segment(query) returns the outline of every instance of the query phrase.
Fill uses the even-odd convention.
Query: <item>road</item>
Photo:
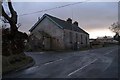
[[[83,51],[59,52],[26,52],[26,55],[32,56],[36,63],[34,66],[33,66],[27,69],[25,69],[20,71],[16,71],[16,72],[4,75],[3,78],[118,78],[118,50],[119,50],[118,46],[112,46],[114,47],[110,47],[95,49],[91,50]]]

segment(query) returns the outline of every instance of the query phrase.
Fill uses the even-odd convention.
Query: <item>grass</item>
[[[22,60],[18,62],[10,64],[12,63],[9,63],[8,66],[2,65],[3,69],[2,67],[2,72],[3,74],[9,72],[17,70],[25,66],[26,66],[34,60],[30,57],[29,56],[25,56],[25,59]],[[8,63],[3,63],[6,64]]]

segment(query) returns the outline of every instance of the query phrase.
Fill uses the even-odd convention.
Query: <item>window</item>
[[[72,43],[72,32],[69,32],[69,35],[70,43]]]
[[[76,42],[78,42],[78,34],[76,32]]]
[[[86,37],[86,45],[87,43],[87,35]]]
[[[65,37],[65,32],[64,30],[63,36]]]
[[[83,36],[81,34],[81,44],[83,44]]]

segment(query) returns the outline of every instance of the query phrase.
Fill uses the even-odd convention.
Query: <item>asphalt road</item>
[[[3,78],[118,78],[118,50],[119,50],[118,46],[112,46],[114,47],[109,47],[96,49],[84,51],[60,52],[28,52],[25,54],[31,56],[35,60],[36,64],[33,66],[27,69],[4,75]]]

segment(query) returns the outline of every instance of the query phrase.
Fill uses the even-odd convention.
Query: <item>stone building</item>
[[[30,31],[29,42],[30,48],[33,50],[67,50],[71,49],[76,50],[82,48],[80,47],[85,47],[89,45],[89,34],[79,27],[78,28],[78,23],[76,20],[73,24],[72,21],[73,20],[69,18],[65,21],[47,14],[44,14],[35,24],[29,31]]]

